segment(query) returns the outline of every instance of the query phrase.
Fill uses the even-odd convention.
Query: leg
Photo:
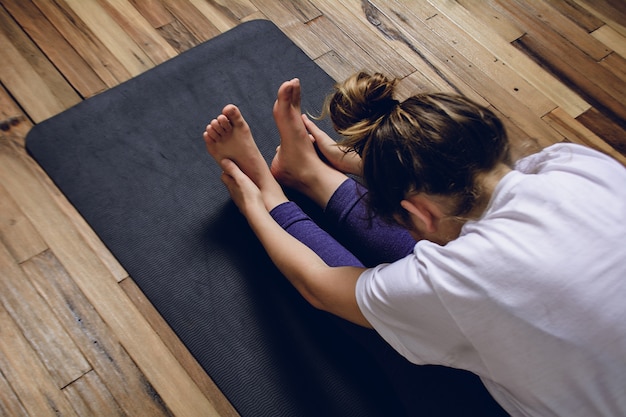
[[[325,215],[330,223],[330,227],[336,232],[332,234],[351,251],[368,267],[383,263],[393,262],[408,255],[413,249],[416,242],[406,229],[399,226],[387,224],[376,218],[371,218],[364,200],[367,193],[366,188],[352,179],[348,179],[338,188],[329,201],[325,210]]]
[[[219,115],[208,124],[203,135],[207,150],[212,157],[219,163],[225,159],[231,160],[251,179],[261,192],[267,211],[287,200],[280,186],[273,177],[253,138],[250,128],[237,107],[233,105],[227,105]]]
[[[232,160],[251,181],[257,186],[266,209],[271,213],[273,218],[288,232],[315,251],[326,263],[332,266],[363,266],[354,256],[329,235],[320,228],[293,203],[288,202],[280,186],[272,175],[252,136],[250,129],[238,108],[232,105],[227,105],[221,114],[211,121],[203,135],[208,152],[219,163],[225,159]]]
[[[315,223],[293,202],[289,202],[280,205],[273,209],[270,213],[274,219],[283,229],[310,248],[330,266],[349,266],[362,267],[363,265],[360,260]]]
[[[366,189],[357,187],[357,183],[349,179],[346,175],[322,161],[315,150],[313,142],[317,143],[319,148],[335,154],[328,156],[334,159],[336,164],[343,164],[348,172],[360,171],[360,160],[352,159],[341,161],[344,152],[334,146],[334,141],[301,114],[300,103],[300,85],[296,79],[283,84],[279,90],[277,100],[274,107],[274,115],[281,137],[281,145],[272,164],[272,172],[277,179],[286,186],[294,188],[310,198],[325,210],[330,220],[334,235],[365,264],[369,266],[384,262],[391,262],[407,255],[416,243],[406,230],[385,224],[375,219],[370,220],[362,198]],[[312,143],[308,133],[314,138]],[[342,152],[340,156],[336,151]]]
[[[278,91],[278,95],[273,110],[274,116],[281,138],[281,142],[271,166],[271,171],[276,179],[283,185],[298,191],[312,200],[321,207],[325,207],[332,194],[347,177],[342,173],[322,161],[316,151],[302,119],[300,104],[300,87],[299,80],[295,79],[282,84]]]

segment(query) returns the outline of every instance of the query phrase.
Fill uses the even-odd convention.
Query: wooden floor
[[[370,0],[0,0],[0,416],[231,416],[238,415],[173,334],[125,272],[44,173],[24,152],[24,139],[31,126],[151,68],[235,26],[251,19],[270,19],[336,80],[359,70],[379,71],[401,78],[402,94],[430,90],[457,91],[491,107],[503,117],[520,154],[529,137],[543,146],[565,140],[593,146],[626,163],[626,3],[621,0]]]

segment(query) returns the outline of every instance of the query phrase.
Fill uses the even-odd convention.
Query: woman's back
[[[496,399],[513,414],[544,415],[618,415],[626,413],[626,400],[623,389],[626,384],[626,244],[626,170],[613,160],[581,146],[562,144],[520,161],[516,169],[501,180],[484,215],[464,226],[460,237],[444,247],[428,242],[418,242],[414,254],[395,265],[365,273],[359,283],[359,302],[369,321],[395,347],[415,363],[436,363],[470,370],[480,375]]]

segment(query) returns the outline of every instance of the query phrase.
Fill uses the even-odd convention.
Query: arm
[[[222,161],[224,174],[222,178],[228,188],[232,198],[243,214],[275,265],[309,303],[315,307],[331,313],[357,324],[367,327],[371,327],[361,312],[356,301],[355,289],[357,280],[365,268],[349,267],[330,267],[312,250],[285,231],[272,218],[268,210],[287,200],[281,192],[261,190],[231,161]]]
[[[368,322],[362,314],[356,301],[355,290],[357,280],[365,268],[351,267],[330,267],[310,249],[281,228],[265,210],[252,213],[247,218],[252,229],[261,242],[273,262],[305,299],[316,308],[329,312],[359,325],[370,327]]]

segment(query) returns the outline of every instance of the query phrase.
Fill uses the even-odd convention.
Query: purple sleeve
[[[292,202],[288,202],[275,207],[270,213],[273,218],[283,229],[310,248],[330,266],[353,266],[362,267],[363,265],[357,258],[325,231],[322,229],[303,212],[298,205]]]

